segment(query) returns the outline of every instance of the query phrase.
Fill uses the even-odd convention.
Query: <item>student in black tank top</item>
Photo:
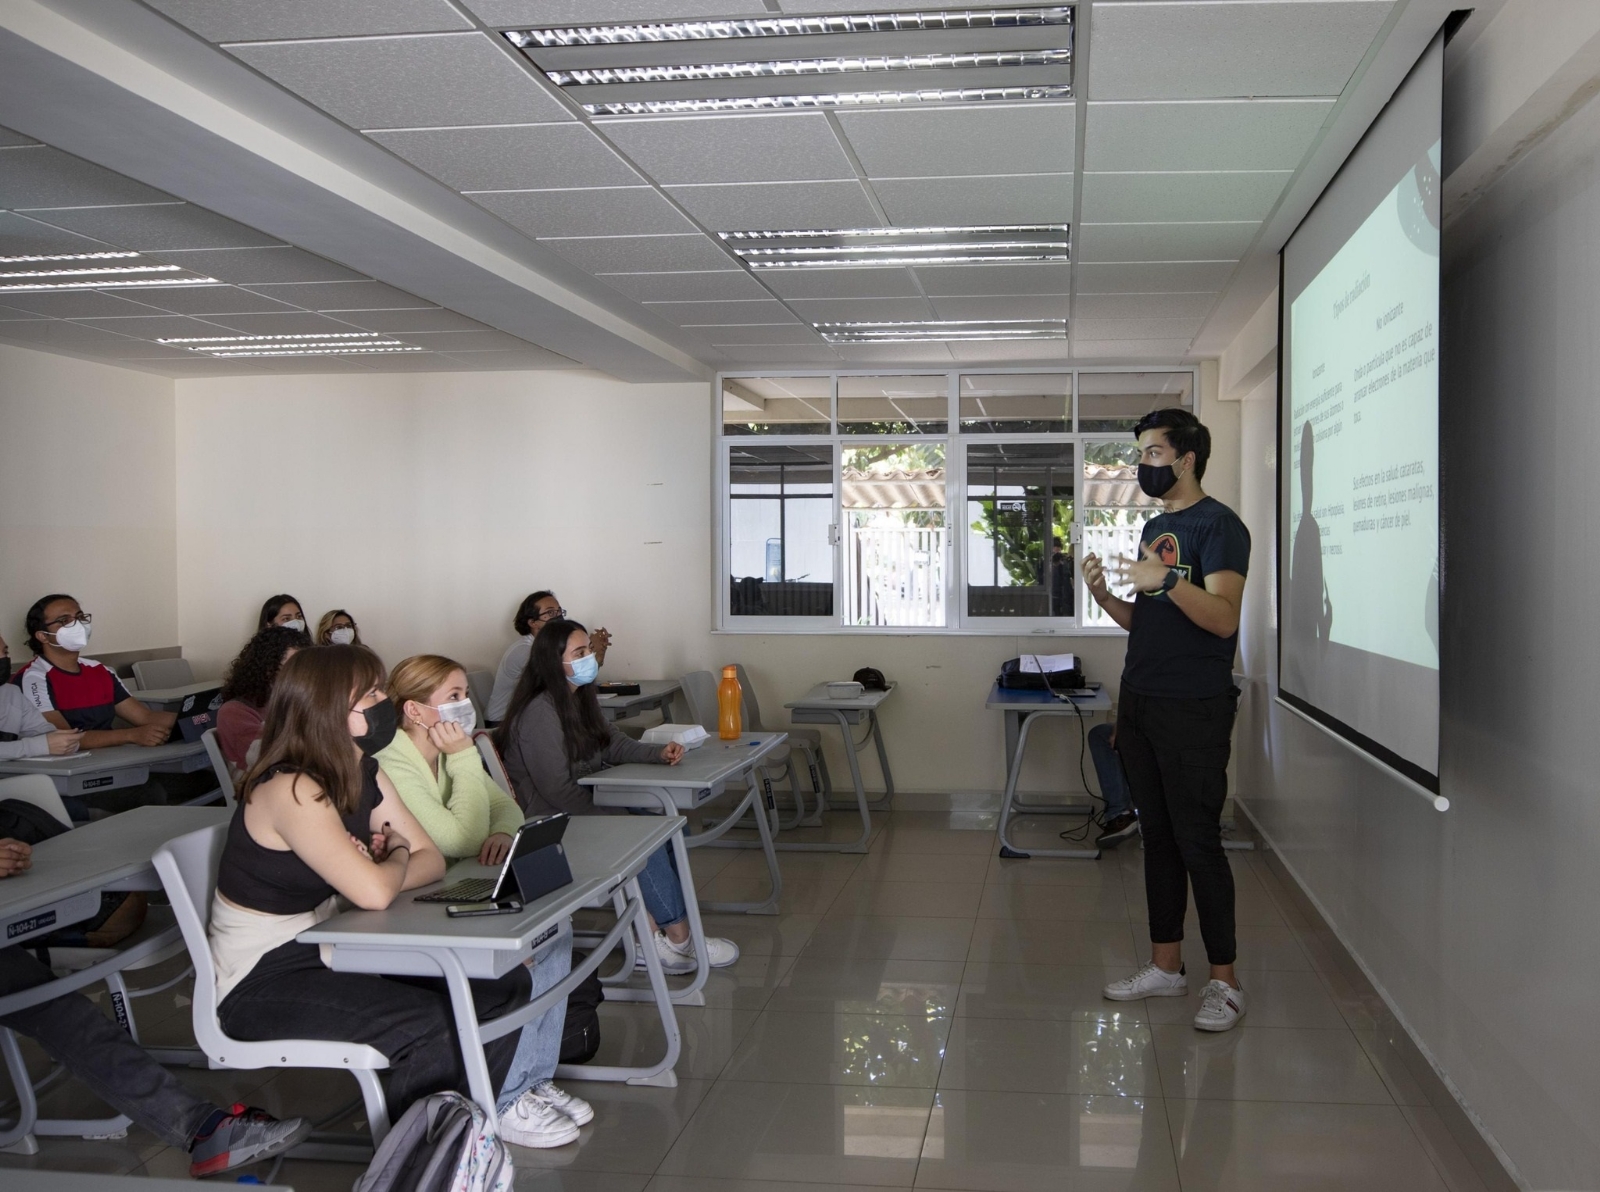
[[[451,1006],[443,982],[331,972],[315,947],[295,942],[297,934],[335,912],[335,895],[362,909],[384,909],[404,892],[436,881],[444,875],[445,861],[379,769],[373,755],[394,738],[395,710],[382,689],[383,664],[365,647],[333,646],[297,653],[279,673],[267,710],[259,762],[247,777],[224,845],[210,931],[218,977],[219,1017],[226,1032],[240,1039],[315,1038],[370,1044],[390,1059],[384,1082],[391,1119],[397,1119],[414,1099],[439,1091],[467,1089]],[[552,1084],[566,1009],[559,1004],[521,1030],[485,1046],[490,1073],[499,1088],[498,1129],[507,1141],[544,1148],[574,1141],[593,1109]],[[471,982],[479,1020],[499,1017],[556,984],[571,970],[569,927],[536,961],[497,980]]]

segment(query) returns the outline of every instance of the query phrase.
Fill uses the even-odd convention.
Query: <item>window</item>
[[[916,373],[728,374],[718,377],[720,486],[716,545],[725,577],[719,627],[756,632],[833,631],[1048,633],[1120,632],[1086,594],[1078,561],[1086,551],[1106,557],[1136,553],[1141,526],[1160,506],[1138,490],[1132,426],[1147,412],[1167,406],[1195,406],[1195,369],[1138,370],[1107,369]]]

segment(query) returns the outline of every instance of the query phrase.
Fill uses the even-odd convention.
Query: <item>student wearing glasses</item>
[[[306,630],[307,626],[305,617],[301,604],[293,597],[287,594],[279,594],[270,598],[263,604],[258,620],[257,632],[272,626],[279,625],[302,631]]]
[[[384,910],[405,892],[439,880],[446,861],[380,769],[376,756],[396,737],[396,708],[385,691],[382,663],[365,647],[333,646],[300,651],[284,665],[269,700],[259,760],[245,778],[223,849],[208,933],[217,972],[218,1016],[227,1034],[247,1041],[292,1037],[366,1043],[389,1058],[384,1087],[392,1121],[419,1097],[467,1085],[451,1004],[442,980],[396,979],[327,969],[317,946],[295,942],[300,933],[336,913],[339,896],[360,909]],[[552,1148],[575,1141],[594,1110],[553,1084],[566,1008],[560,1002],[520,1029],[484,1046],[490,1074],[498,1088],[497,1132],[510,1143]],[[570,971],[570,927],[530,965],[515,966],[504,978],[471,981],[479,1021],[497,1018],[554,986]]]
[[[524,599],[513,620],[514,631],[520,636],[505,652],[498,667],[490,699],[485,714],[490,728],[505,718],[520,677],[527,666],[534,639],[544,626],[555,620],[566,618],[567,614],[554,594],[546,589],[531,594]],[[602,667],[611,641],[609,631],[602,627],[596,629],[590,637],[594,655]]]
[[[327,612],[319,620],[315,637],[316,644],[320,646],[331,645],[364,645],[360,637],[359,630],[352,616],[345,609],[335,609]]]

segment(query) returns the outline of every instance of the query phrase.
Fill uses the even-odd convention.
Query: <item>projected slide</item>
[[[1278,586],[1279,600],[1279,698],[1289,706],[1431,792],[1438,789],[1440,627],[1439,474],[1440,97],[1442,88],[1443,39],[1435,39],[1283,248],[1281,297]]]
[[[1293,425],[1290,496],[1292,539],[1290,588],[1300,653],[1327,640],[1427,667],[1437,667],[1438,228],[1436,224],[1439,142],[1435,143],[1291,305]]]

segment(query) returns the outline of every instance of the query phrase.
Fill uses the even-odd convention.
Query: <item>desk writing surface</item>
[[[783,732],[743,733],[737,741],[727,743],[714,736],[695,749],[687,750],[677,765],[633,763],[612,767],[579,779],[579,784],[591,787],[713,787],[742,772],[774,751],[787,739]]]
[[[589,816],[572,818],[562,842],[575,880],[514,913],[450,919],[443,903],[416,903],[415,896],[439,888],[430,886],[402,893],[389,908],[381,911],[354,910],[343,912],[297,936],[302,943],[391,947],[439,947],[504,952],[526,951],[534,938],[554,919],[563,918],[600,898],[626,873],[641,868],[645,860],[685,824],[681,817]],[[463,860],[450,867],[442,885],[468,877],[493,877],[498,869]]]
[[[623,711],[632,707],[652,704],[677,693],[682,687],[678,680],[635,680],[606,677],[598,681],[608,683],[636,683],[641,689],[639,693],[630,695],[604,694],[597,693],[597,698],[602,708],[609,711]]]
[[[132,768],[143,768],[196,756],[205,752],[203,741],[181,742],[153,746],[123,745],[92,749],[83,753],[41,758],[0,761],[0,775],[39,773],[62,777]]]
[[[115,883],[148,869],[155,851],[170,840],[187,833],[226,822],[231,813],[227,808],[144,806],[88,824],[33,846],[33,866],[28,872],[0,880],[0,918],[11,917],[30,908],[56,902],[82,892]]]
[[[172,702],[181,700],[195,694],[218,689],[224,684],[222,679],[212,679],[169,688],[142,689],[129,692],[132,697],[142,702]]]
[[[986,708],[1008,710],[1038,710],[1051,707],[1070,708],[1074,707],[1085,712],[1109,711],[1113,702],[1103,688],[1088,696],[1073,696],[1070,701],[1060,699],[1050,692],[1003,689],[996,683],[991,686],[986,702]]]
[[[866,711],[875,709],[894,692],[898,684],[891,682],[886,690],[865,691],[859,696],[848,699],[833,699],[828,692],[828,684],[824,682],[816,685],[802,698],[783,705],[788,709]]]

